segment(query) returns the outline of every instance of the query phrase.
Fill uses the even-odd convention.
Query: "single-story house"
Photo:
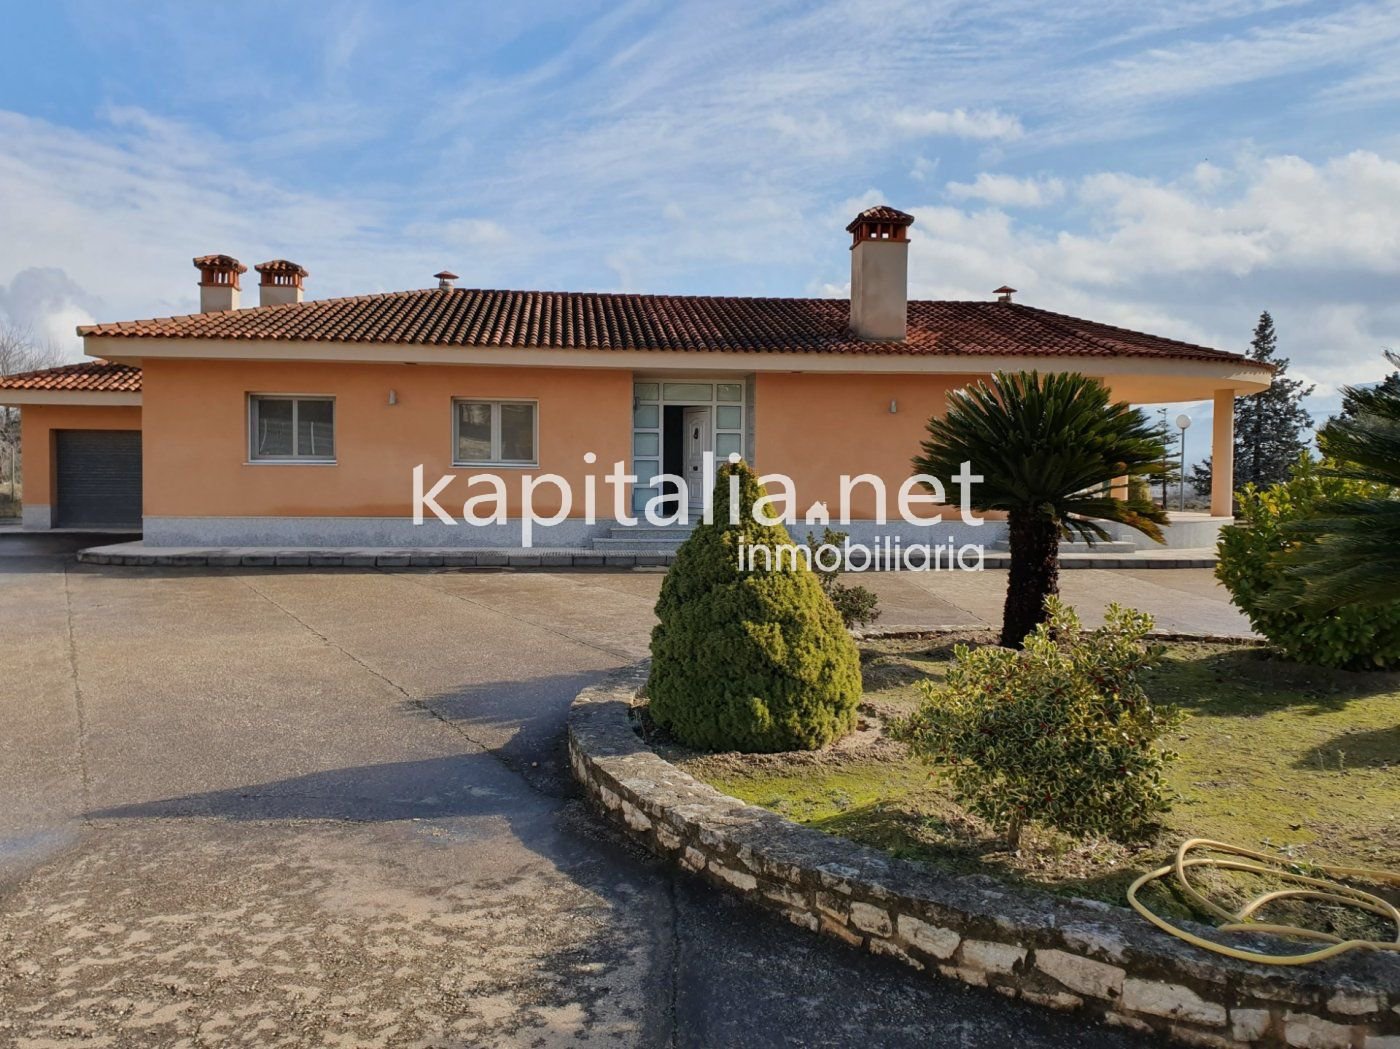
[[[456,476],[435,500],[460,518],[473,470],[505,476],[554,474],[579,490],[619,460],[640,478],[629,497],[636,511],[657,494],[657,475],[694,476],[704,452],[744,455],[759,472],[791,476],[801,505],[839,505],[839,476],[874,474],[894,493],[907,477],[929,416],[944,411],[949,391],[996,370],[1078,371],[1098,377],[1120,398],[1133,403],[1214,400],[1212,527],[1231,514],[1233,400],[1269,386],[1270,370],[1238,355],[1014,303],[1009,287],[987,301],[908,301],[909,214],[878,205],[850,222],[851,298],[761,298],[459,289],[446,271],[426,290],[304,301],[305,268],[281,259],[259,265],[261,303],[240,309],[241,263],[225,254],[198,257],[201,313],[80,327],[89,362],[0,380],[0,403],[21,406],[25,458],[24,527],[142,527],[147,545],[519,546],[521,489],[510,486],[504,520],[489,526],[412,520],[415,466],[428,481]],[[606,537],[626,515],[600,494],[598,520],[590,525],[578,500],[558,523],[536,531],[535,545],[576,548]],[[851,532],[909,532],[897,519],[878,526],[873,485],[853,490]],[[551,488],[535,491],[536,512],[550,513]],[[963,527],[954,513],[935,541]],[[1199,532],[1173,545],[1206,545]]]

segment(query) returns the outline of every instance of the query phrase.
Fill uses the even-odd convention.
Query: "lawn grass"
[[[1155,701],[1180,707],[1191,716],[1166,742],[1180,754],[1168,778],[1178,797],[1159,840],[1134,849],[1106,841],[1081,841],[1035,827],[1027,832],[1019,854],[1009,853],[1000,838],[956,804],[939,774],[883,738],[877,750],[859,741],[818,755],[667,755],[726,794],[773,809],[799,822],[910,858],[961,871],[983,871],[1065,893],[1121,903],[1127,886],[1138,873],[1167,862],[1181,839],[1211,837],[1303,862],[1400,869],[1400,674],[1347,673],[1304,667],[1280,660],[1259,646],[1175,642],[1144,682]],[[890,718],[914,709],[922,696],[915,682],[943,680],[956,638],[874,641],[863,646],[867,740]],[[1226,898],[1243,898],[1245,886],[1220,884]]]

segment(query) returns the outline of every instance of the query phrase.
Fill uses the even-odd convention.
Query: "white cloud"
[[[938,169],[940,162],[938,158],[931,159],[920,154],[915,159],[908,174],[912,180],[920,182],[926,181],[934,175]]]
[[[1259,311],[1271,309],[1279,325],[1282,353],[1325,395],[1344,382],[1371,381],[1388,371],[1379,350],[1400,344],[1400,242],[1392,232],[1400,226],[1400,164],[1363,151],[1315,164],[1293,156],[1246,158],[1203,179],[1194,167],[1176,179],[1153,180],[1106,172],[1084,177],[1066,188],[1077,209],[1092,216],[1089,229],[1070,231],[1025,225],[997,208],[917,207],[911,256],[912,291],[930,298],[986,297],[1003,282],[1022,290],[1017,301],[1242,352]]]
[[[1400,240],[1393,235],[1400,220],[1400,164],[1360,150],[1316,165],[1293,155],[1245,161],[1239,169],[1203,188],[1194,177],[1172,182],[1105,173],[1087,177],[1078,184],[1077,201],[1094,213],[1106,229],[1087,235],[1064,235],[1060,247],[1074,277],[1098,283],[1118,283],[1131,273],[1198,273],[1217,269],[1236,276],[1283,268],[1353,268],[1400,274]],[[1214,187],[1234,180],[1238,192],[1226,195],[1214,192]]]
[[[1193,168],[1191,178],[1200,189],[1206,191],[1218,190],[1228,179],[1228,173],[1218,166],[1207,161],[1202,161]]]
[[[450,221],[438,228],[443,239],[448,242],[471,248],[480,247],[497,247],[507,242],[510,238],[510,234],[502,224],[491,219],[463,218]]]
[[[956,108],[950,111],[934,109],[920,111],[906,110],[895,113],[891,122],[897,130],[919,137],[938,135],[980,140],[1016,140],[1024,133],[1019,118],[994,110],[968,110]]]
[[[972,183],[949,182],[946,187],[948,194],[955,200],[979,199],[998,206],[1031,208],[1044,206],[1061,200],[1065,194],[1065,184],[1060,178],[1018,178],[1006,175],[980,173]]]
[[[353,195],[292,190],[244,165],[226,142],[129,108],[108,114],[114,121],[87,135],[21,115],[0,111],[0,212],[0,281],[10,279],[0,309],[37,331],[66,332],[65,348],[77,345],[68,322],[173,315],[197,310],[198,294],[191,257],[212,252],[231,253],[248,265],[273,257],[288,257],[310,268],[309,294],[316,297],[431,286],[430,274],[446,265],[486,284],[530,245],[494,221],[465,218],[403,225],[390,219],[390,203],[366,188]],[[245,287],[245,303],[256,299]]]
[[[1298,78],[1311,71],[1348,64],[1376,62],[1384,68],[1386,55],[1400,37],[1400,23],[1392,2],[1326,5],[1322,13],[1291,19],[1269,19],[1243,30],[1209,35],[1188,35],[1163,45],[1147,47],[1080,71],[1065,88],[1065,101],[1079,114],[1092,107],[1129,110],[1211,93],[1280,76]]]
[[[92,322],[101,302],[88,293],[61,269],[53,267],[30,267],[17,273],[7,286],[0,284],[0,321],[29,334],[37,343],[54,347],[65,359],[76,360],[81,358],[81,344],[74,331],[78,325]]]

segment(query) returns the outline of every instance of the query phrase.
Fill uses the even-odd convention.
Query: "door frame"
[[[741,373],[709,373],[689,370],[672,373],[633,372],[631,472],[639,478],[633,487],[632,508],[634,513],[640,513],[648,499],[661,493],[647,484],[651,477],[664,472],[664,417],[666,407],[707,407],[709,411],[709,445],[717,457],[716,467],[721,464],[718,447],[721,435],[727,439],[738,438],[738,450],[749,462],[753,462],[755,385],[753,375]],[[666,385],[685,385],[698,383],[709,384],[711,397],[679,396],[667,397]],[[720,427],[718,411],[722,408],[739,408],[740,427]],[[739,400],[719,400],[719,385],[738,385]],[[654,406],[656,418],[654,425],[640,423],[639,414]],[[639,387],[655,387],[650,396],[640,396]]]

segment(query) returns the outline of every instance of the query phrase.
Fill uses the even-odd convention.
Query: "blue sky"
[[[1272,309],[1294,370],[1319,384],[1318,412],[1335,404],[1337,386],[1383,375],[1382,347],[1400,345],[1400,4],[1290,2],[1286,0],[1182,0],[1160,6],[1115,0],[827,3],[434,4],[11,4],[0,44],[0,319],[31,326],[77,354],[74,323],[188,312],[197,304],[192,255],[220,251],[252,263],[279,255],[307,265],[314,297],[426,286],[443,266],[462,274],[462,285],[771,295],[844,294],[849,274],[843,226],[856,209],[881,199],[916,214],[910,288],[917,297],[986,297],[1002,282],[1018,287],[1021,301],[1236,350],[1244,348],[1259,310]]]

